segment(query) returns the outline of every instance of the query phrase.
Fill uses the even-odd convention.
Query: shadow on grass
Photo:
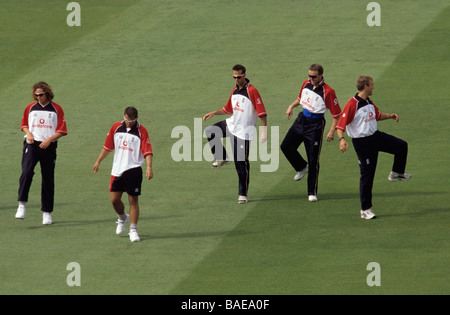
[[[172,239],[181,239],[200,238],[221,237],[239,236],[250,233],[246,231],[237,231],[231,230],[233,231],[217,231],[197,232],[175,233],[169,233],[162,235],[157,235],[143,234],[139,233],[141,237],[141,241],[149,240]]]
[[[56,228],[63,227],[69,227],[89,225],[103,224],[106,223],[110,224],[115,223],[116,218],[114,213],[106,219],[98,220],[57,220],[59,219],[54,220],[52,224],[49,226],[44,225],[28,227],[28,229],[38,229],[52,227],[50,228],[58,227]],[[155,220],[160,220],[173,218],[181,216],[175,215],[171,215],[169,216],[151,216],[141,217],[138,221]]]
[[[373,195],[375,198],[380,197],[394,197],[417,196],[444,195],[448,195],[448,191],[436,191],[432,192],[416,191],[410,191],[396,192],[390,191],[392,192],[374,192]],[[255,202],[268,201],[291,200],[307,200],[307,196],[305,192],[303,192],[296,194],[282,194],[276,195],[266,196],[259,198],[254,199],[250,199],[250,201]],[[320,201],[329,200],[334,200],[355,199],[355,198],[359,199],[359,191],[352,193],[319,193],[318,197]]]
[[[403,216],[408,215],[406,216],[416,217],[433,214],[443,214],[448,213],[450,212],[450,208],[423,208],[419,211],[411,212],[399,214],[384,214],[381,216],[386,217],[390,217]]]

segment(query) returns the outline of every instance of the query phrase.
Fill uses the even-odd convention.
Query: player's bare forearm
[[[41,142],[40,147],[41,149],[45,149],[53,142],[57,140],[63,136],[65,135],[60,133],[55,133],[54,135]]]
[[[219,110],[218,110],[208,113],[203,116],[203,121],[207,121],[206,120],[211,118],[216,115],[225,115],[226,113],[221,109]]]
[[[147,165],[146,172],[146,176],[149,181],[153,176],[152,162],[153,156],[154,155],[150,154],[145,157]]]
[[[93,172],[98,172],[99,166],[102,161],[110,152],[103,148],[98,158],[93,167]]]
[[[267,140],[267,115],[259,117],[261,118],[261,129],[260,127],[261,133],[260,138],[260,142],[263,143]]]
[[[297,107],[298,105],[299,107],[300,101],[298,99],[293,102],[293,103],[289,105],[288,109],[286,111],[287,118],[290,119],[291,115],[292,117],[293,112],[293,108]]]
[[[399,121],[399,117],[398,114],[394,113],[390,114],[391,113],[381,113],[380,116],[379,120],[393,119],[397,122]]]
[[[349,146],[344,137],[344,133],[343,130],[339,129],[336,129],[336,131],[339,141],[339,148],[341,151],[345,153]]]
[[[333,118],[331,126],[329,131],[327,135],[327,140],[328,142],[334,140],[334,134],[336,127],[336,126],[338,122],[338,118]]]

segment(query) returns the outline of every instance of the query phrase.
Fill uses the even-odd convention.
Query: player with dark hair
[[[317,198],[319,167],[319,161],[325,124],[324,113],[329,109],[332,115],[333,119],[330,129],[327,135],[327,141],[334,140],[335,127],[339,118],[341,111],[335,92],[329,85],[324,82],[323,71],[323,67],[319,64],[312,64],[309,69],[309,79],[305,80],[302,84],[298,98],[289,106],[286,112],[287,118],[290,119],[293,113],[293,108],[301,105],[303,108],[286,135],[281,145],[281,150],[297,173],[293,179],[297,181],[301,179],[308,173],[308,181],[307,185],[308,195],[308,200],[314,202],[318,200]],[[307,162],[298,151],[298,147],[304,142],[307,155]]]
[[[351,139],[358,157],[360,172],[360,194],[361,208],[360,212],[361,218],[368,219],[372,219],[376,217],[371,209],[372,205],[372,189],[379,152],[386,152],[394,155],[394,161],[391,172],[388,177],[388,181],[401,181],[410,179],[412,175],[404,173],[406,165],[408,149],[408,144],[403,140],[378,130],[377,120],[394,119],[397,123],[400,117],[395,113],[391,114],[381,113],[369,97],[372,93],[374,86],[373,79],[369,76],[360,76],[357,80],[356,85],[359,92],[347,102],[343,109],[343,113],[336,127],[340,149],[344,153],[349,147],[343,135],[345,129]]]
[[[236,85],[233,89],[226,105],[221,109],[205,114],[203,118],[203,122],[211,118],[216,115],[222,115],[227,114],[232,116],[226,119],[206,128],[205,133],[208,139],[213,154],[216,160],[212,165],[213,168],[218,168],[225,164],[229,163],[226,150],[222,146],[221,139],[225,137],[230,137],[234,156],[234,161],[239,180],[238,203],[243,204],[248,202],[247,196],[248,192],[250,167],[249,156],[250,142],[253,138],[258,117],[261,119],[262,131],[260,136],[261,142],[266,141],[267,133],[267,114],[259,92],[250,82],[246,75],[246,68],[242,65],[237,64],[232,69],[233,77],[235,81]]]
[[[24,219],[26,214],[26,206],[36,164],[40,161],[42,179],[41,198],[41,210],[43,213],[43,224],[48,225],[52,224],[52,219],[51,215],[54,207],[54,175],[56,159],[56,152],[58,139],[67,134],[67,129],[64,112],[61,106],[52,101],[54,97],[52,89],[46,82],[41,81],[34,84],[32,88],[32,98],[36,101],[27,105],[23,114],[21,125],[21,130],[26,133],[23,145],[22,166],[22,174],[20,175],[18,197],[19,205],[15,217],[18,219]]]
[[[118,216],[116,234],[119,235],[125,231],[125,224],[130,223],[130,230],[129,234],[131,242],[139,242],[140,238],[137,232],[137,225],[139,217],[139,207],[138,196],[141,195],[142,173],[142,165],[147,162],[146,177],[149,181],[153,176],[152,165],[153,154],[148,132],[142,125],[137,122],[138,112],[136,108],[132,107],[127,107],[124,112],[124,120],[113,124],[108,134],[103,148],[98,158],[93,167],[93,172],[98,172],[99,166],[102,161],[111,151],[115,150],[113,164],[111,173],[110,194],[112,205]],[[125,206],[121,199],[123,192],[127,192],[130,207],[129,216],[125,211]]]

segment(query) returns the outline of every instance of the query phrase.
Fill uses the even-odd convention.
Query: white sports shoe
[[[131,243],[132,242],[139,242],[140,240],[140,238],[136,230],[130,230],[129,235]]]
[[[246,196],[239,195],[238,199],[238,203],[241,204],[249,203],[248,202],[248,200]]]
[[[121,235],[126,229],[126,224],[129,223],[129,216],[130,215],[126,214],[126,219],[124,221],[119,219],[116,221],[117,225],[116,232],[117,235]]]
[[[25,206],[21,205],[19,205],[17,209],[17,211],[15,215],[15,218],[18,219],[23,219],[25,218],[26,208]]]
[[[372,209],[367,209],[369,210],[360,210],[361,218],[366,219],[375,219],[376,217],[376,215],[370,210]]]
[[[318,200],[318,199],[316,195],[309,195],[308,197],[308,201],[313,202],[317,202]]]
[[[388,180],[392,182],[397,181],[406,181],[411,179],[411,174],[404,173],[402,174],[391,171],[388,177]]]
[[[50,225],[52,224],[52,220],[51,213],[47,212],[43,212],[43,219],[42,224],[45,225]]]
[[[298,181],[303,178],[308,171],[308,165],[306,165],[306,167],[302,170],[297,173],[294,177],[294,180],[297,181]]]
[[[217,160],[211,165],[213,169],[214,168],[219,168],[224,165],[230,164],[232,162],[228,160]]]

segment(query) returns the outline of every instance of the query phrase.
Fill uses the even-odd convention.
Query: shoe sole
[[[308,164],[305,168],[300,171],[301,172],[305,171],[305,172],[302,177],[301,177],[297,179],[294,177],[294,181],[298,181],[305,177],[308,172]]]
[[[408,181],[410,180],[412,176],[410,175],[409,174],[409,178],[407,178],[399,176],[395,177],[390,174],[389,173],[388,180],[392,182],[399,181]]]
[[[396,178],[388,178],[388,180],[392,182],[401,181],[408,181],[411,179],[409,178],[410,179]]]
[[[372,219],[376,219],[376,216],[374,216],[370,218],[363,215],[361,215],[361,218],[364,219],[368,220]]]
[[[217,166],[218,165],[214,166],[216,165],[211,165],[211,168],[217,169],[218,168],[222,167],[222,166],[230,164],[232,162],[226,162],[222,164]]]

